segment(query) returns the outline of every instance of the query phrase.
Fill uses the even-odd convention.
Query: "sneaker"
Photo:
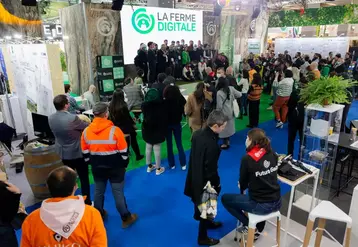
[[[282,125],[283,127],[283,122],[282,121],[278,121],[276,125],[276,128],[281,128]]]
[[[156,169],[156,175],[161,175],[165,170],[165,168],[163,167],[159,167],[161,168]]]
[[[171,170],[175,170],[176,167],[175,166],[171,166],[170,168]]]
[[[150,173],[156,169],[155,166],[152,165],[148,165],[147,169],[147,173]]]
[[[182,171],[185,171],[187,169],[186,165],[185,165],[181,167]]]
[[[122,227],[123,229],[127,228],[136,222],[138,218],[137,214],[131,214],[131,216],[126,220],[122,222]]]

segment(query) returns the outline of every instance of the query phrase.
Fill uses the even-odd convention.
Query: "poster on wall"
[[[53,113],[55,110],[52,103],[53,97],[52,83],[50,74],[50,70],[46,45],[38,44],[40,45],[9,45],[9,52],[13,70],[15,89],[16,87],[16,93],[19,98],[22,117],[26,119],[27,133],[31,136],[33,129],[32,119],[31,114],[32,112],[47,116]]]
[[[6,70],[5,61],[3,53],[2,48],[0,48],[0,76],[4,76],[3,77],[5,81],[5,84],[7,88],[7,91],[10,92],[9,84],[8,79],[7,71]],[[2,87],[3,85],[0,86],[0,91],[2,94],[5,93],[5,88]]]
[[[141,43],[145,43],[146,44],[151,41],[156,43],[160,46],[166,38],[170,42],[184,39],[187,44],[191,39],[196,43],[203,40],[203,12],[199,11],[163,8],[147,7],[123,6],[121,13],[121,24],[123,41],[124,61],[125,64],[134,64],[134,60]]]

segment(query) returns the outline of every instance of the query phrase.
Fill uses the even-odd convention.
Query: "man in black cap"
[[[108,120],[108,103],[100,102],[93,107],[93,113],[95,117],[93,121],[83,132],[81,142],[82,151],[86,161],[91,163],[92,167],[92,171],[95,183],[94,207],[99,210],[103,217],[107,214],[103,208],[104,204],[104,194],[108,180],[110,182],[117,209],[121,216],[122,220],[122,228],[127,228],[137,220],[137,215],[129,212],[124,194],[124,181],[126,169],[129,162],[127,142],[122,131],[114,125],[112,121]]]

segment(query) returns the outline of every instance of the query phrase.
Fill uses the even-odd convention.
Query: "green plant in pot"
[[[353,86],[358,84],[349,80],[343,79],[343,77],[334,76],[332,77],[325,77],[309,82],[306,86],[301,89],[300,94],[300,101],[306,104],[319,104],[323,106],[332,104],[333,103],[338,103],[342,104],[345,103],[349,103],[349,99],[351,96],[351,92],[348,90]]]

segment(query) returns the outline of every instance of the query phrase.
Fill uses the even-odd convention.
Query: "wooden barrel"
[[[45,199],[50,197],[46,182],[48,176],[51,171],[63,165],[62,161],[58,154],[55,151],[55,145],[45,147],[35,148],[31,145],[26,145],[24,152],[24,167],[26,176],[33,193],[36,198],[41,199]]]

